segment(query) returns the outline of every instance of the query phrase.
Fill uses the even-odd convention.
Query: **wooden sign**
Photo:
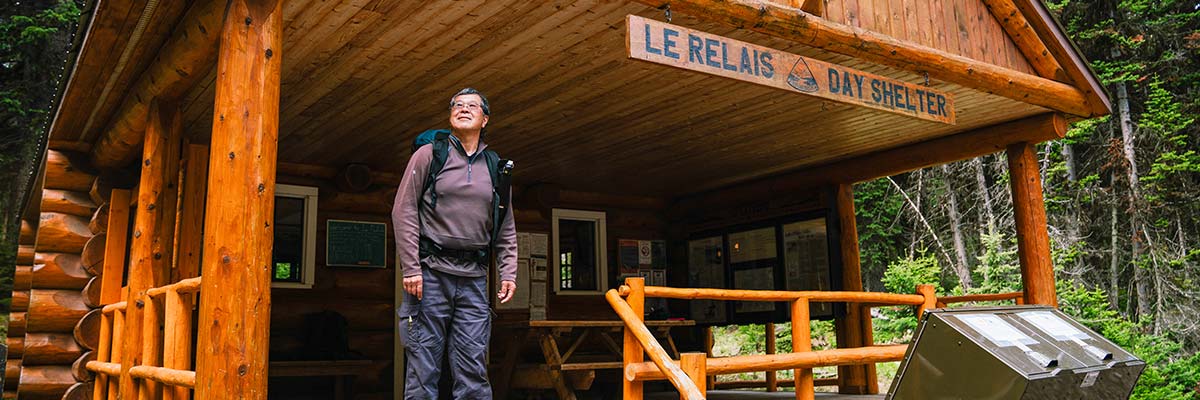
[[[954,125],[956,113],[952,94],[921,85],[906,82],[822,61],[633,15],[627,16],[628,36],[627,48],[630,58],[647,61],[759,84],[839,102],[871,108]]]
[[[327,241],[326,254],[326,266],[386,267],[387,240],[386,235],[386,223],[338,220],[330,219],[327,222],[326,237]]]

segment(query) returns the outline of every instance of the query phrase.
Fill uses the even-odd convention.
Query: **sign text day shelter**
[[[925,86],[902,81],[810,58],[629,14],[627,18],[628,32],[627,47],[630,58],[642,60],[764,85],[826,99],[954,125],[956,113],[952,94]]]

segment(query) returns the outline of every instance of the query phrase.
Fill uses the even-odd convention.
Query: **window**
[[[608,272],[606,256],[606,218],[603,212],[558,209],[553,209],[552,214],[552,234],[557,256],[553,257],[554,265],[552,269],[554,291],[559,294],[596,294],[601,293],[608,288]]]
[[[272,288],[311,288],[313,284],[315,265],[316,217],[318,192],[317,188],[312,187],[276,184],[274,212],[274,232],[272,262]]]

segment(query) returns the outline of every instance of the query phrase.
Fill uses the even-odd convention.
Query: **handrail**
[[[159,296],[165,294],[170,291],[175,291],[179,293],[194,293],[200,291],[201,281],[200,277],[193,278],[185,279],[175,283],[163,286],[148,289],[146,293],[149,296]]]
[[[196,376],[194,371],[178,370],[160,367],[142,365],[130,368],[130,374],[136,378],[150,380],[168,385],[190,388],[194,388]]]
[[[898,361],[902,359],[909,345],[896,345],[874,346],[767,355],[748,355],[708,359],[707,369],[709,374],[718,375],[765,371],[775,371],[800,368],[809,368],[838,365],[850,363],[854,364]],[[662,380],[665,376],[651,362],[629,364],[625,369],[624,374],[625,379],[637,381]]]
[[[673,384],[680,391],[682,398],[690,400],[702,400],[706,398],[697,386],[680,367],[678,364],[673,363],[666,351],[658,341],[654,339],[652,334],[641,320],[641,316],[637,314],[619,294],[616,290],[610,289],[605,295],[606,299],[626,325],[627,329],[630,329],[659,372]]]
[[[668,298],[690,300],[727,300],[777,302],[791,301],[803,298],[813,302],[875,303],[887,305],[922,305],[925,301],[925,297],[920,295],[868,292],[801,291],[749,290],[720,289],[708,288],[681,288],[650,286],[645,286],[644,291],[646,297]],[[622,285],[619,289],[621,296],[627,296],[630,290],[627,285]]]
[[[1010,292],[1008,293],[982,294],[974,294],[954,296],[948,296],[938,297],[937,302],[937,307],[944,307],[949,304],[958,303],[984,301],[1001,301],[1014,300],[1018,305],[1023,304],[1024,292]]]
[[[92,372],[112,376],[119,376],[121,367],[120,363],[116,363],[97,361],[90,361],[85,364],[85,368]]]
[[[667,379],[677,388],[685,399],[703,398],[705,392],[693,382],[703,383],[708,375],[794,369],[796,398],[803,400],[812,399],[814,395],[813,367],[832,365],[849,365],[901,360],[908,349],[907,345],[873,346],[816,351],[811,350],[809,302],[839,302],[871,307],[903,305],[916,305],[918,317],[938,304],[933,285],[918,285],[916,295],[864,292],[745,290],[702,288],[680,288],[644,286],[644,278],[627,278],[626,284],[607,292],[605,298],[624,322],[627,342],[635,339],[635,344],[626,343],[624,360],[625,395],[627,400],[641,400],[641,381]],[[677,362],[671,359],[645,326],[641,313],[636,311],[645,297],[652,297],[694,300],[700,299],[775,302],[791,302],[793,354],[781,354],[741,356],[713,359],[706,359],[703,353],[691,354]],[[643,349],[653,362],[640,362]]]

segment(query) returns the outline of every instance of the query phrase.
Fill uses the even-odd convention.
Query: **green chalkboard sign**
[[[326,236],[326,266],[376,267],[381,268],[386,267],[387,240],[385,223],[373,222],[340,220],[328,219],[327,223]]]

